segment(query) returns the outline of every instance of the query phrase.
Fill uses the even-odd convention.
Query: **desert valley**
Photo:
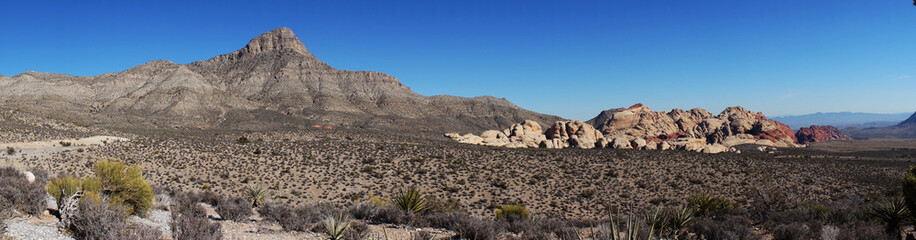
[[[606,102],[606,109],[587,120],[574,120],[527,110],[497,96],[465,97],[419,94],[386,73],[337,69],[315,57],[290,28],[278,28],[257,36],[238,51],[183,65],[160,59],[124,70],[90,77],[33,71],[0,78],[0,218],[0,239],[672,239],[895,239],[916,236],[908,209],[916,206],[916,172],[910,168],[916,158],[916,114],[892,125],[864,128],[815,125],[794,129],[759,112],[739,106],[722,109],[657,110],[638,103]]]

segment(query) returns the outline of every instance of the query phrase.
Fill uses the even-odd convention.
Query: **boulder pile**
[[[530,120],[517,124],[501,131],[491,130],[483,132],[480,136],[469,134],[447,133],[445,136],[463,143],[514,148],[603,148],[665,150],[673,149],[708,153],[737,152],[732,146],[743,144],[755,144],[774,147],[800,147],[796,142],[796,134],[791,128],[777,121],[768,119],[761,113],[750,112],[741,107],[729,107],[719,114],[714,115],[703,109],[695,108],[688,111],[677,109],[669,111],[653,112],[649,107],[637,104],[627,108],[620,108],[603,111],[596,117],[588,121],[558,121],[544,131],[538,123]]]

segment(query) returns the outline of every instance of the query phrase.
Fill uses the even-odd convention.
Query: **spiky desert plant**
[[[668,222],[668,217],[664,210],[660,208],[655,208],[654,210],[650,210],[645,213],[645,218],[646,224],[652,226],[652,230],[659,232],[661,234],[666,230]]]
[[[607,225],[603,226],[599,230],[598,236],[595,238],[602,240],[642,240],[639,238],[640,226],[639,228],[638,218],[633,218],[627,217],[625,224],[625,229],[618,229],[618,225],[612,213],[609,217],[609,222]],[[649,235],[644,239],[649,240],[653,239],[654,235],[654,226],[650,226],[649,231],[648,229]]]
[[[688,204],[692,207],[696,209],[696,214],[700,214],[706,216],[712,213],[724,210],[730,209],[733,204],[730,200],[724,198],[718,197],[713,196],[707,192],[702,192],[700,193],[695,193],[690,195],[688,199]]]
[[[350,220],[342,214],[339,214],[333,217],[329,217],[325,219],[324,224],[323,234],[330,240],[339,240],[343,238],[345,232],[350,225]]]
[[[679,235],[685,228],[687,228],[693,219],[694,209],[684,205],[680,205],[680,206],[668,209],[667,215],[668,221],[668,227],[673,230],[675,235]]]
[[[870,209],[869,214],[873,217],[882,222],[885,223],[885,231],[888,233],[894,233],[898,231],[900,226],[910,213],[906,206],[906,203],[903,197],[898,196],[887,198],[883,198],[873,203]]]
[[[393,198],[393,204],[404,212],[409,215],[418,213],[426,211],[429,207],[427,197],[417,188],[413,186],[403,189],[402,189],[397,192]]]
[[[530,213],[524,205],[516,204],[506,204],[508,205],[503,205],[499,207],[496,211],[496,218],[502,220],[509,222],[525,221],[530,219]]]
[[[261,185],[257,184],[250,184],[245,186],[245,196],[250,202],[253,207],[257,207],[261,205],[265,201],[269,201],[269,196],[265,187]]]

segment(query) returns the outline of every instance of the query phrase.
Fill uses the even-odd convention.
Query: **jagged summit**
[[[285,27],[281,27],[262,34],[254,38],[243,48],[229,54],[223,55],[232,60],[241,59],[261,53],[279,50],[291,50],[304,56],[311,56],[311,54],[291,29]]]

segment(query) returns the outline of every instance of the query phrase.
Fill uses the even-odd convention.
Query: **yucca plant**
[[[267,190],[264,186],[257,184],[250,184],[245,186],[245,190],[244,190],[246,198],[248,199],[253,207],[257,207],[264,203],[264,202],[270,200],[268,195]]]
[[[688,227],[693,218],[692,218],[695,212],[693,208],[683,205],[673,208],[669,208],[667,212],[668,224],[668,228],[669,226],[675,236],[679,236],[684,229]]]
[[[666,213],[663,209],[659,208],[655,208],[654,210],[647,211],[645,214],[645,218],[646,224],[652,226],[652,230],[660,233],[658,234],[664,234],[665,230],[666,230],[668,221],[668,217]]]
[[[334,217],[328,217],[324,222],[324,230],[323,234],[327,237],[328,240],[338,240],[343,239],[345,231],[349,228],[350,224],[350,220],[342,215],[344,214],[340,214]]]
[[[883,198],[873,203],[870,209],[870,215],[880,221],[886,224],[886,228],[885,229],[887,233],[894,233],[898,231],[900,226],[909,214],[909,210],[906,206],[906,202],[902,196],[896,196],[888,198]]]
[[[409,215],[423,212],[429,209],[428,201],[426,197],[418,188],[412,186],[405,189],[400,189],[393,198],[393,204],[403,211]]]
[[[732,208],[733,203],[729,200],[721,197],[717,197],[713,196],[707,192],[700,193],[695,193],[690,195],[688,199],[688,204],[692,207],[696,209],[696,214],[700,214],[706,216],[712,213]]]
[[[639,236],[640,226],[639,228],[638,218],[633,218],[627,217],[625,225],[625,229],[619,229],[617,227],[617,223],[614,218],[612,214],[607,225],[601,227],[600,233],[596,237],[596,239],[605,240],[641,240]],[[644,240],[649,240],[653,239],[655,233],[654,230],[654,226],[650,226],[649,234]],[[620,231],[624,230],[624,232]]]

